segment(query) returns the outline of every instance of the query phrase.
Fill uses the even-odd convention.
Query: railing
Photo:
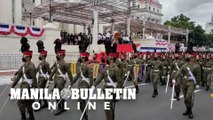
[[[22,60],[22,55],[20,54],[0,54],[0,70],[6,70],[15,69],[19,69],[23,63]],[[76,62],[79,57],[79,53],[67,53],[65,57],[65,61],[69,63],[72,62]],[[51,54],[53,55],[48,55],[46,59],[47,61],[48,63],[49,61],[50,66],[52,66],[56,60],[56,55]],[[32,60],[33,63],[37,66],[39,63],[40,62],[38,58],[40,56],[38,55],[33,55]]]

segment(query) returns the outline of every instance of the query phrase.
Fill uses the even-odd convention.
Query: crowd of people
[[[89,41],[90,45],[92,42],[92,35],[90,32],[89,34],[83,33],[82,32],[77,34],[69,33],[64,30],[61,30],[60,34],[61,38],[61,40],[62,44],[71,45],[80,45],[82,41]],[[113,39],[113,35],[109,32],[104,32],[103,34],[101,33],[98,34],[98,40],[97,44],[104,44],[106,40],[111,40]],[[132,38],[130,36],[123,34],[122,33],[119,40],[119,44],[131,44],[132,42]]]

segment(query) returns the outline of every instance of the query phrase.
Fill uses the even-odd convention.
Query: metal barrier
[[[22,55],[20,54],[0,54],[0,70],[4,70],[19,69],[23,64],[22,59]],[[72,62],[76,62],[79,57],[79,53],[66,53],[65,60],[65,61],[69,63]],[[56,60],[56,55],[50,54],[52,55],[48,55],[46,59],[47,61],[48,63],[49,61],[50,66],[52,66]],[[39,63],[40,62],[38,58],[39,57],[38,53],[37,55],[33,55],[32,60],[33,63],[37,66]]]

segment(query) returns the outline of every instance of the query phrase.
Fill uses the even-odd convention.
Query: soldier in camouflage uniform
[[[116,53],[109,53],[107,63],[108,64],[104,69],[104,71],[100,77],[95,81],[94,86],[96,86],[104,79],[105,82],[104,89],[109,88],[122,88],[122,83],[123,83],[120,75],[119,68],[115,65]],[[115,95],[113,99],[114,100],[105,100],[106,102],[110,102],[110,110],[105,110],[106,115],[106,119],[109,120],[115,120]]]
[[[50,66],[48,62],[45,60],[47,56],[47,51],[42,51],[41,53],[40,51],[39,60],[41,61],[38,66],[36,72],[36,73],[39,72],[38,81],[38,88],[45,88],[49,86],[46,86],[47,82],[49,78],[49,76],[51,72]],[[43,100],[43,105],[40,107],[43,108],[47,108],[48,106],[47,100]],[[42,104],[41,102],[42,102],[40,99],[39,103],[40,101],[40,104]]]
[[[142,64],[142,61],[138,58],[137,57],[137,53],[135,53],[132,58],[129,62],[129,68],[128,68],[130,72],[130,78],[134,81],[134,85],[136,89],[136,93],[138,94],[139,93],[138,80],[137,76],[136,75],[137,73],[135,71],[135,65],[138,64],[138,65]]]
[[[180,56],[177,54],[175,54],[175,60],[171,63],[170,68],[169,76],[170,75],[171,76],[171,80],[174,79],[175,75],[180,69],[184,63],[184,62],[180,60]],[[179,81],[180,81],[182,80],[177,80],[177,82],[175,86],[175,90],[176,96],[174,98],[178,100],[180,100],[180,94],[181,90]],[[178,79],[182,79],[180,75]]]
[[[88,62],[89,53],[83,52],[85,53],[81,53],[81,56],[82,62],[78,68],[77,70],[77,74],[74,78],[71,85],[72,87],[74,83],[75,84],[76,81],[79,80],[78,85],[78,87],[79,89],[84,88],[90,88],[93,84],[93,73],[92,69],[88,63],[87,60]],[[80,108],[82,112],[83,112],[86,105],[86,101],[80,98],[79,100],[80,104]],[[88,120],[88,116],[86,111],[83,117],[83,120]]]
[[[163,55],[162,58],[162,65],[163,69],[162,70],[161,83],[162,86],[166,84],[167,77],[169,69],[168,66],[169,68],[169,64],[167,60],[166,59],[165,55]]]
[[[145,77],[146,75],[145,79],[146,83],[150,83],[151,82],[150,77],[151,70],[152,58],[151,54],[147,54],[147,58],[145,64],[144,64],[146,68],[146,72]]]
[[[128,68],[128,64],[126,60],[126,56],[123,54],[121,54],[120,59],[116,59],[116,62],[115,63],[119,69],[120,70],[121,78],[123,81],[124,84],[125,76],[126,72],[127,74]]]
[[[150,75],[150,78],[152,82],[153,86],[153,93],[152,97],[156,97],[158,94],[157,86],[158,82],[159,81],[162,74],[162,68],[163,70],[162,66],[162,62],[159,61],[156,55],[154,58],[154,59],[151,64],[152,67]]]
[[[70,84],[72,83],[71,81],[73,80],[73,76],[72,76],[70,68],[70,64],[67,64],[64,60],[65,54],[65,50],[59,50],[56,57],[57,61],[55,62],[53,66],[53,70],[51,74],[50,75],[50,80],[52,80],[53,75],[54,77],[54,88],[58,88],[60,92],[61,92],[61,91],[65,86],[67,78],[67,74],[70,80]],[[58,105],[58,109],[56,113],[54,114],[57,115],[58,115],[65,111],[64,107],[64,103],[65,101],[63,98],[60,103]]]
[[[25,89],[36,88],[37,86],[36,73],[36,69],[35,65],[31,62],[32,55],[32,51],[25,51],[24,53],[23,51],[23,56],[22,60],[24,63],[21,67],[16,73],[16,76],[12,85],[11,88],[14,88],[17,84],[19,81],[21,77],[22,79],[22,83],[21,81],[20,87],[21,89]],[[34,120],[34,118],[32,104],[35,101],[31,100],[18,100],[18,105],[21,115],[21,120],[30,120]],[[26,108],[29,115],[29,118],[27,119],[26,116]]]
[[[194,102],[194,97],[193,99],[195,87],[199,88],[200,78],[201,80],[201,74],[199,66],[193,63],[195,62],[191,61],[190,55],[189,55],[187,56],[186,57],[186,64],[184,64],[176,74],[174,78],[178,83],[181,83],[182,90],[184,97],[184,102],[186,107],[186,111],[182,114],[185,116],[188,116],[191,120],[193,117],[192,109]],[[183,78],[184,79],[178,79],[182,74]],[[182,81],[177,81],[177,80],[181,80]],[[191,73],[193,74],[190,74]],[[194,78],[196,79],[193,79]]]
[[[208,54],[206,57],[206,59],[204,63],[202,68],[203,70],[203,80],[206,86],[206,91],[208,91],[210,87],[211,83],[211,77],[213,69],[212,71],[212,69],[213,63],[211,59],[210,60],[211,56]]]

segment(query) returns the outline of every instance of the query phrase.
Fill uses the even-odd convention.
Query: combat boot
[[[193,119],[193,115],[191,107],[189,110],[188,117],[191,119]]]
[[[209,85],[206,86],[206,91],[209,91]]]
[[[152,96],[153,98],[156,97],[158,95],[158,91],[156,90],[155,89]]]
[[[21,120],[26,120],[26,116],[25,113],[21,113]]]
[[[175,98],[178,102],[180,100],[180,96],[179,93],[176,93],[176,97],[175,95],[174,100]]]
[[[88,120],[88,116],[85,112],[83,119],[84,120]]]
[[[187,106],[187,110],[183,113],[183,116],[185,116],[189,114],[189,108]]]
[[[29,116],[28,120],[35,120],[34,116],[33,111],[29,111],[28,114],[29,112]]]
[[[140,93],[139,92],[139,88],[138,85],[135,86],[136,90],[136,94]]]

